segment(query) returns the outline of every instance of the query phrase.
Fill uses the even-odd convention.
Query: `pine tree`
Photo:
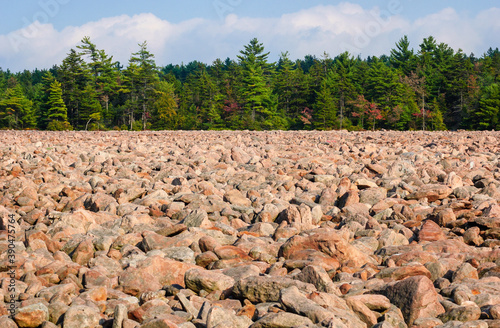
[[[279,128],[274,124],[283,125],[283,121],[278,119],[277,106],[277,99],[273,98],[268,76],[270,75],[269,66],[267,60],[269,53],[264,53],[264,46],[254,37],[246,47],[245,45],[245,50],[240,51],[241,55],[238,55],[239,60],[242,67],[241,92],[244,102],[243,107],[243,118],[247,123],[245,128],[254,129],[268,129]]]
[[[336,128],[338,123],[337,120],[337,101],[334,97],[332,93],[332,88],[329,84],[328,79],[324,79],[318,92],[317,91],[316,101],[313,107],[313,124],[314,128],[321,130],[330,130]]]
[[[84,119],[81,118],[81,103],[85,101],[83,91],[91,79],[90,71],[87,65],[82,58],[81,54],[79,54],[72,48],[70,52],[64,60],[60,68],[59,79],[60,80],[63,92],[63,99],[66,105],[68,112],[68,119],[73,126],[82,126],[85,124]]]
[[[344,52],[335,58],[333,69],[328,71],[327,78],[331,81],[330,84],[335,91],[338,102],[338,107],[339,127],[341,130],[344,126],[344,121],[350,123],[346,114],[346,104],[354,100],[357,95],[356,86],[354,83],[354,79],[357,61],[347,52]]]
[[[47,127],[48,130],[68,130],[72,128],[68,121],[67,116],[67,109],[62,98],[62,93],[61,84],[55,79],[50,86],[50,94],[48,100],[48,117],[49,123]]]
[[[495,83],[488,86],[484,87],[481,98],[479,102],[479,107],[476,111],[471,114],[471,119],[477,129],[483,130],[492,129],[500,129],[500,84]]]
[[[157,68],[154,59],[154,55],[147,50],[147,43],[145,40],[143,43],[139,44],[140,50],[132,55],[129,61],[129,65],[128,69],[130,69],[129,79],[130,87],[132,94],[132,100],[136,102],[141,112],[142,128],[144,131],[147,127],[147,122],[150,115],[150,106],[152,101],[154,101],[154,85],[158,79]],[[132,126],[133,119],[132,118],[131,124]]]
[[[155,99],[156,99],[153,105],[152,128],[156,130],[172,130],[176,128],[178,119],[177,114],[177,107],[178,109],[177,99],[175,95],[175,88],[174,84],[164,81],[159,81],[155,86],[155,93],[156,91]]]
[[[410,49],[410,43],[406,34],[396,45],[396,49],[391,49],[390,61],[391,65],[395,68],[400,70],[404,76],[409,76],[410,72],[414,71],[416,68],[416,59],[414,54],[413,49]]]
[[[100,124],[103,117],[102,108],[101,104],[100,104],[97,91],[92,87],[89,83],[82,91],[82,100],[80,106],[80,112],[81,124],[79,128],[87,130],[90,128],[92,130],[100,128]]]
[[[78,55],[83,56],[87,56],[91,59],[88,64],[91,78],[91,82],[94,88],[97,93],[97,97],[104,109],[102,114],[104,119],[109,120],[112,114],[109,109],[110,99],[119,93],[125,91],[124,87],[120,85],[119,72],[119,63],[113,61],[113,56],[108,56],[104,50],[98,49],[96,45],[91,42],[89,37],[85,37],[82,40],[82,45],[76,47],[83,51]]]
[[[366,98],[371,102],[375,102],[383,112],[388,112],[398,106],[402,106],[406,103],[405,94],[405,87],[396,71],[392,70],[388,65],[381,60],[374,57],[373,62],[367,74],[366,88],[367,90],[365,94]]]
[[[310,98],[310,90],[308,77],[304,73],[299,63],[294,63],[289,59],[288,51],[282,54],[277,65],[277,71],[274,75],[274,92],[278,97],[278,114],[283,117],[287,117],[288,120],[292,129],[303,128],[303,112],[308,105],[308,101]]]
[[[32,101],[28,100],[23,93],[22,87],[18,84],[12,88],[7,89],[0,102],[0,119],[2,127],[6,127],[14,129],[27,129],[34,128],[36,124],[35,114]]]

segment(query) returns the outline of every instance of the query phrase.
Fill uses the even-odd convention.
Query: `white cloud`
[[[197,18],[177,23],[172,23],[147,13],[130,16],[125,15],[106,18],[79,26],[70,26],[58,31],[50,24],[40,24],[36,22],[24,29],[0,36],[0,66],[16,71],[23,69],[48,68],[55,64],[60,64],[71,48],[75,48],[84,36],[89,36],[94,43],[125,65],[133,52],[138,50],[137,44],[147,39],[150,51],[156,55],[157,64],[162,65],[197,60],[210,63],[217,58],[235,58],[238,53],[251,38],[257,37],[271,53],[271,59],[276,61],[281,51],[289,51],[292,58],[300,58],[308,54],[320,56],[325,51],[334,56],[345,50],[362,56],[388,54],[398,40],[407,33],[415,49],[423,38],[432,35],[440,42],[448,43],[452,48],[480,54],[488,47],[498,45],[500,28],[500,9],[494,8],[482,12],[474,18],[449,8],[410,22],[401,15],[402,8],[392,7],[375,7],[367,10],[359,5],[345,2],[338,5],[324,5],[272,18],[262,18],[240,17],[230,13],[223,21]]]

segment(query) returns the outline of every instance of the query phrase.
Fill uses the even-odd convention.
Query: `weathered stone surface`
[[[394,267],[384,268],[374,276],[380,279],[389,278],[395,280],[401,280],[413,276],[425,276],[430,279],[432,275],[427,268],[423,265],[418,264],[414,265],[410,264],[405,266],[399,267]]]
[[[11,327],[101,326],[117,328],[156,327],[320,326],[329,327],[433,327],[438,326],[497,327],[500,316],[500,270],[498,266],[500,255],[499,133],[492,131],[427,132],[267,131],[143,131],[78,132],[0,131],[0,284],[0,297],[7,305],[10,298],[9,252],[15,251],[15,292],[19,313],[11,320],[6,306],[0,306],[0,326]]]
[[[400,281],[385,286],[381,292],[394,304],[400,308],[408,325],[412,325],[415,320],[420,317],[434,317],[445,312],[444,309],[438,300],[438,295],[434,289],[432,281],[428,278],[424,276],[413,276]]]
[[[428,184],[421,187],[415,192],[407,196],[407,199],[416,199],[418,200],[426,197],[428,201],[432,202],[443,199],[447,197],[452,193],[452,189],[445,185],[433,184]]]
[[[304,327],[313,327],[314,325],[312,321],[309,318],[292,313],[284,312],[280,312],[278,313],[270,313],[266,315],[251,325],[250,328],[281,328]]]
[[[316,291],[316,288],[311,284],[288,278],[283,277],[259,276],[251,276],[240,280],[234,285],[233,291],[237,296],[245,298],[253,302],[275,302],[279,301],[280,290],[293,286],[307,293]]]
[[[159,290],[165,285],[169,285],[176,284],[184,286],[184,273],[195,266],[173,260],[163,258],[159,256],[152,256],[137,263],[137,267],[131,267],[127,269],[118,277],[121,290],[132,295],[137,295],[144,292]]]
[[[439,317],[440,320],[445,323],[452,321],[460,321],[464,322],[478,320],[481,314],[481,310],[475,303],[471,302],[466,302],[468,303],[461,306],[456,306],[442,314]]]
[[[185,286],[190,289],[196,292],[203,290],[210,292],[218,290],[223,291],[233,287],[234,283],[234,279],[220,272],[216,272],[208,270],[198,269],[194,268],[187,271],[184,276]]]
[[[441,229],[440,226],[433,221],[429,220],[428,220],[423,223],[423,224],[418,234],[418,240],[421,241],[433,241],[442,240],[446,239],[446,235],[444,233]]]
[[[354,265],[361,266],[366,263],[374,263],[373,259],[348,243],[344,237],[337,231],[332,229],[328,229],[321,228],[312,231],[309,235],[305,236],[297,235],[291,238],[280,247],[279,255],[288,258],[294,253],[301,250],[312,249],[318,250],[332,257],[336,258],[340,261],[352,261]]]
[[[70,307],[64,316],[63,327],[68,328],[96,328],[99,324],[100,316],[97,308],[90,307],[85,305],[75,305]]]
[[[49,312],[48,307],[41,303],[37,303],[30,305],[26,306],[19,309],[18,313],[14,316],[14,320],[19,327],[37,327],[41,325],[45,321],[49,320]]]
[[[244,316],[237,316],[232,312],[226,310],[218,306],[214,306],[209,310],[207,318],[207,325],[206,323],[207,328],[224,327],[244,328],[248,328],[253,322],[248,317]]]
[[[318,291],[340,295],[339,290],[335,286],[332,281],[325,269],[319,266],[308,265],[297,275],[294,278],[304,282],[309,283],[314,285]]]

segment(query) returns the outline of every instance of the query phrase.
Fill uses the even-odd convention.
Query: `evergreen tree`
[[[251,40],[249,45],[245,46],[245,50],[240,51],[241,55],[238,56],[242,68],[241,93],[244,101],[243,110],[243,118],[247,123],[246,128],[253,129],[272,129],[284,124],[282,118],[278,119],[277,106],[277,100],[272,94],[272,90],[269,84],[268,77],[270,73],[269,68],[270,66],[267,61],[268,53],[264,53],[264,46],[255,38]]]
[[[76,127],[85,125],[84,118],[81,117],[81,103],[86,100],[84,98],[84,90],[86,86],[90,81],[90,72],[87,65],[78,53],[72,48],[70,52],[65,59],[64,59],[60,69],[59,77],[63,91],[63,98],[67,108],[69,122]]]
[[[141,112],[142,129],[145,130],[147,126],[147,122],[150,115],[150,106],[152,101],[154,101],[154,85],[159,78],[157,72],[157,67],[154,60],[154,55],[147,50],[147,43],[145,40],[143,43],[139,44],[140,50],[132,55],[129,61],[129,87],[132,93],[132,101],[136,102]],[[133,120],[132,118],[131,123],[132,125]]]
[[[174,84],[164,81],[159,81],[155,86],[155,101],[153,105],[153,109],[152,128],[156,130],[172,130],[176,128],[178,119],[177,114],[177,99],[175,95],[175,88]]]
[[[82,91],[82,100],[80,106],[80,114],[81,124],[79,128],[87,130],[91,129],[92,130],[100,129],[100,124],[103,117],[102,108],[99,99],[98,92],[89,83]]]
[[[67,116],[67,109],[62,98],[62,92],[61,85],[56,79],[50,84],[50,94],[48,100],[48,117],[49,123],[46,129],[53,130],[68,130],[72,128],[68,121]]]
[[[476,128],[481,130],[494,129],[500,129],[500,85],[495,83],[485,87],[479,102],[479,107],[476,111],[472,113],[471,118]]]
[[[375,102],[385,116],[391,115],[390,112],[396,108],[404,108],[408,101],[405,97],[406,92],[405,87],[396,71],[392,70],[387,64],[375,57],[374,57],[373,62],[367,74],[366,98],[371,102]]]
[[[0,102],[0,118],[1,126],[13,129],[27,129],[34,128],[36,124],[35,113],[33,109],[32,101],[28,100],[23,93],[22,87],[18,84],[12,88],[7,89]]]
[[[278,115],[285,117],[289,120],[291,128],[302,128],[303,126],[302,121],[303,113],[308,104],[310,90],[308,78],[304,73],[299,63],[293,63],[288,56],[288,51],[282,54],[277,65],[277,71],[274,75],[274,91],[278,98]]]
[[[82,50],[79,56],[87,56],[90,58],[89,67],[91,75],[91,82],[97,94],[99,100],[104,108],[103,117],[108,120],[112,117],[109,108],[110,98],[119,93],[125,91],[123,87],[120,85],[119,72],[119,63],[113,61],[113,56],[108,56],[104,50],[98,49],[96,45],[91,42],[89,37],[84,37],[82,40],[82,45],[76,47]],[[146,49],[141,48],[141,52]]]
[[[392,49],[391,52],[390,59],[389,59],[392,66],[393,67],[400,70],[403,75],[409,76],[411,72],[416,69],[416,59],[414,54],[413,49],[410,49],[410,43],[406,34],[400,41],[396,43],[396,49]]]
[[[338,107],[339,127],[341,130],[344,126],[344,122],[350,123],[346,114],[346,105],[357,97],[356,85],[354,83],[354,79],[357,61],[346,51],[335,58],[333,69],[329,71],[327,76],[338,100]]]
[[[337,117],[337,101],[334,97],[332,93],[332,88],[329,84],[329,79],[324,79],[318,92],[317,91],[316,101],[313,107],[313,124],[314,128],[321,130],[330,130],[335,128],[338,126]]]

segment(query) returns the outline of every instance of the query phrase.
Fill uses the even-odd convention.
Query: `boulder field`
[[[342,131],[252,132],[248,131],[74,132],[0,131],[0,326],[4,328],[26,327],[193,328],[281,328],[292,327],[365,328],[500,327],[500,132],[352,132]]]

